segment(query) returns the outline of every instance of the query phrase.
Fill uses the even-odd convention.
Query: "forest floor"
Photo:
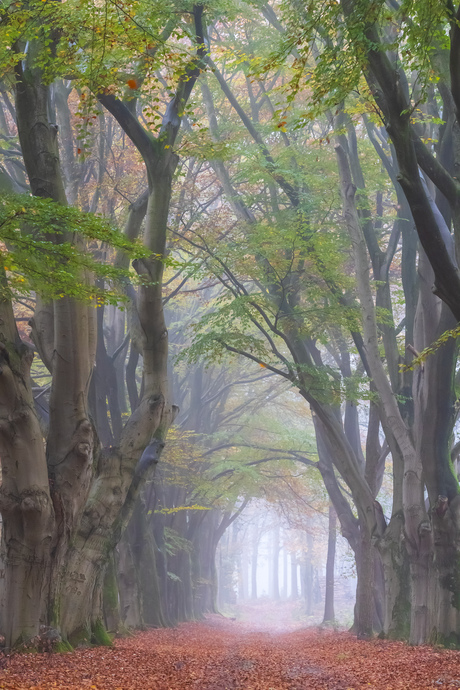
[[[349,633],[310,627],[292,617],[293,606],[267,603],[244,607],[237,621],[210,615],[205,622],[183,624],[174,629],[155,629],[117,640],[113,647],[87,648],[64,654],[27,654],[4,657],[0,674],[0,688],[7,690],[50,690],[56,688],[67,690],[373,690],[460,690],[460,652],[428,647],[410,647],[405,644],[378,640],[368,642],[358,641]]]

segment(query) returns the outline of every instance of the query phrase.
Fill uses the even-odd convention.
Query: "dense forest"
[[[336,537],[356,579],[356,602],[349,624],[360,640],[379,635],[418,644],[460,645],[459,366],[460,273],[457,259],[460,228],[460,10],[449,0],[334,0],[316,1],[211,0],[207,3],[148,0],[17,0],[0,6],[0,460],[1,464],[0,629],[6,648],[51,640],[58,651],[91,642],[109,645],[112,634],[148,626],[168,627],[267,593],[273,598],[303,596],[306,616],[321,601],[324,622],[334,622],[334,564]],[[261,588],[257,553],[267,551],[268,585]]]

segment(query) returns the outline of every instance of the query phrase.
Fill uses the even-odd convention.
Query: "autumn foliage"
[[[349,633],[310,628],[264,629],[262,617],[257,625],[225,619],[213,614],[204,623],[185,623],[174,629],[150,630],[129,638],[117,640],[113,647],[87,648],[64,654],[30,654],[2,658],[3,667],[0,671],[0,688],[7,690],[47,690],[54,687],[69,690],[182,690],[189,688],[204,690],[374,690],[426,690],[430,688],[451,689],[460,687],[460,652],[428,647],[411,647],[403,643],[378,640],[368,642],[358,641]]]

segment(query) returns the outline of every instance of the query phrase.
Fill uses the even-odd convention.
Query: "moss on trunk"
[[[112,638],[108,633],[101,619],[92,624],[92,631],[91,640],[94,644],[102,646],[112,646],[113,642]]]

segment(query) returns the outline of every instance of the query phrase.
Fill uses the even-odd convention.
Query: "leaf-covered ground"
[[[266,619],[261,617],[258,625],[211,616],[206,622],[184,624],[175,629],[151,630],[126,639],[117,640],[113,648],[81,649],[71,653],[57,655],[33,654],[12,656],[0,671],[0,688],[11,690],[43,690],[53,688],[69,690],[238,690],[395,690],[460,689],[460,652],[424,647],[415,649],[399,643],[381,641],[359,642],[350,634],[294,626],[284,631],[280,626],[264,630]]]

